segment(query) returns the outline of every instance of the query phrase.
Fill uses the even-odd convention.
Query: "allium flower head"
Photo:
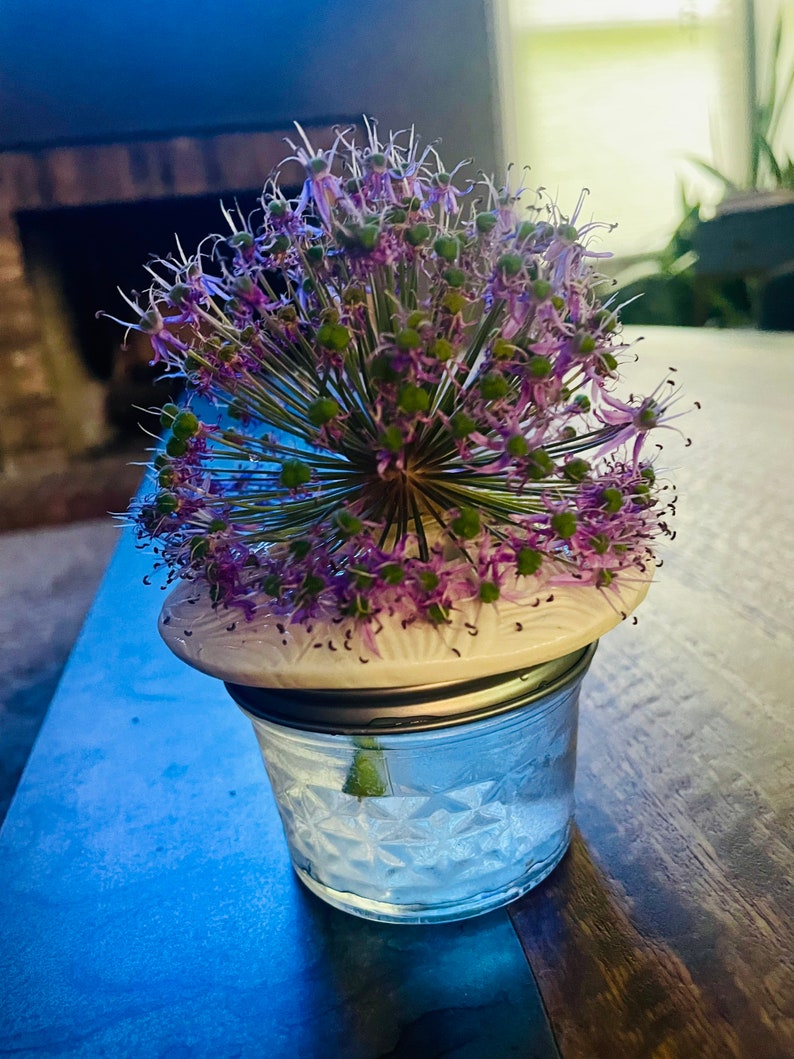
[[[580,221],[583,198],[569,217],[541,194],[465,177],[465,164],[446,170],[432,147],[421,148],[412,131],[379,141],[374,123],[367,123],[362,143],[352,130],[340,130],[331,152],[315,151],[301,128],[290,159],[303,163],[306,181],[293,199],[276,177],[267,183],[256,219],[225,210],[229,233],[206,239],[195,255],[161,261],[146,301],[129,300],[138,317],[129,325],[150,335],[156,362],[185,381],[185,403],[160,410],[165,442],[153,463],[154,491],[131,509],[141,540],[153,540],[171,576],[204,581],[217,605],[240,607],[250,617],[261,604],[293,621],[353,619],[371,629],[385,613],[442,624],[455,609],[496,603],[504,592],[513,596],[540,575],[614,591],[651,564],[653,538],[668,532],[647,438],[665,424],[673,395],[665,383],[649,397],[616,397],[624,353],[617,310],[602,294],[606,284],[594,267],[593,234],[607,225]]]

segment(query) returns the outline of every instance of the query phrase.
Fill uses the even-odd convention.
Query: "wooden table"
[[[582,695],[577,786],[578,832],[569,855],[554,876],[510,910],[539,986],[564,1059],[727,1059],[787,1059],[794,1056],[794,508],[794,335],[647,328],[637,374],[648,379],[667,364],[675,365],[686,394],[682,406],[698,398],[704,408],[679,423],[694,442],[687,450],[667,443],[680,498],[676,541],[664,550],[664,564],[634,627],[626,623],[603,639]]]
[[[604,638],[583,690],[577,783],[578,827],[571,851],[550,879],[508,909],[459,924],[422,928],[370,924],[323,906],[294,880],[251,730],[217,683],[180,665],[159,643],[153,624],[160,594],[139,584],[148,562],[123,540],[82,632],[0,836],[0,1053],[18,1056],[318,1059],[442,1056],[458,1059],[787,1059],[794,1056],[794,617],[791,580],[794,337],[787,335],[649,329],[633,379],[638,390],[649,388],[674,364],[685,390],[682,409],[698,399],[704,407],[681,422],[691,448],[670,437],[661,458],[673,465],[680,496],[677,534],[635,626],[628,621]]]

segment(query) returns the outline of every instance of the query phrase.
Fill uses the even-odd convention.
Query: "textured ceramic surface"
[[[451,624],[442,628],[417,622],[404,629],[398,617],[386,619],[376,639],[378,654],[364,648],[356,631],[342,624],[284,625],[279,617],[260,614],[250,623],[234,610],[213,610],[206,594],[197,586],[182,582],[165,601],[159,620],[160,633],[171,650],[183,661],[201,671],[236,684],[278,688],[386,688],[473,679],[512,671],[562,657],[597,640],[636,608],[648,592],[650,581],[639,578],[627,581],[620,594],[592,587],[534,584],[532,593],[521,585],[520,602],[509,601],[510,590],[497,605],[480,605],[465,613],[453,612]]]

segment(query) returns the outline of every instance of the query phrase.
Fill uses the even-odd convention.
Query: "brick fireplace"
[[[108,380],[95,369],[80,342],[64,283],[48,265],[46,255],[32,254],[24,238],[25,222],[45,220],[48,210],[63,217],[66,211],[105,205],[179,201],[180,206],[216,195],[226,200],[235,193],[256,193],[287,150],[283,139],[292,130],[256,131],[129,142],[0,152],[0,474],[17,475],[44,461],[54,467],[108,444],[111,428],[108,419]],[[330,146],[334,134],[331,126],[309,127],[312,142],[319,147]],[[303,177],[298,165],[282,171],[284,182],[299,184]],[[117,304],[95,306],[124,315],[120,298]],[[218,229],[224,223],[218,209]]]

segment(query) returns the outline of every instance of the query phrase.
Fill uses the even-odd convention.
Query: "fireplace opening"
[[[121,319],[132,319],[133,314],[119,293],[144,292],[153,281],[143,266],[154,258],[177,253],[177,238],[189,256],[207,234],[229,231],[220,206],[238,207],[245,217],[259,208],[260,189],[119,203],[18,211],[16,220],[27,273],[33,289],[49,349],[52,371],[65,399],[80,404],[88,387],[100,391],[99,406],[92,414],[103,420],[86,433],[95,448],[115,447],[140,436],[141,408],[179,397],[176,379],[162,380],[162,367],[150,365],[151,348],[145,336],[130,331],[125,348],[123,327],[96,313],[101,310]],[[69,383],[76,373],[84,376],[83,388]],[[70,375],[68,365],[69,357],[75,362]],[[81,414],[92,415],[87,407]]]

